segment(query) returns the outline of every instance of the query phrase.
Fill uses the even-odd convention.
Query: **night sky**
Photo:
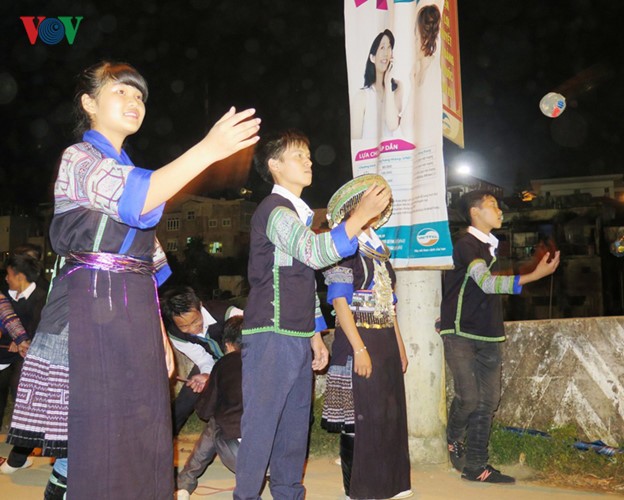
[[[261,132],[290,127],[300,128],[311,137],[315,172],[313,187],[306,189],[303,196],[313,207],[323,206],[337,187],[351,177],[347,84],[344,51],[343,3],[338,0],[207,1],[193,0],[138,2],[116,0],[107,2],[4,2],[0,9],[0,111],[2,115],[0,175],[0,206],[4,209],[13,205],[29,206],[51,200],[50,191],[56,163],[63,148],[73,142],[71,104],[76,72],[104,58],[128,61],[143,73],[151,87],[143,129],[128,140],[128,149],[136,164],[151,169],[165,164],[199,140],[229,106],[255,107],[264,124]],[[459,160],[471,161],[475,175],[505,187],[508,194],[528,187],[529,179],[622,172],[624,67],[622,27],[624,4],[621,0],[535,0],[528,2],[509,1],[459,0],[459,23],[466,148],[462,150],[445,140],[445,158],[451,172]],[[84,16],[72,46],[65,40],[56,45],[30,44],[20,16]],[[568,107],[558,119],[543,117],[537,105],[544,94],[559,89],[568,98]],[[252,171],[246,186],[257,201],[269,191]],[[232,193],[217,191],[206,195],[227,195]]]

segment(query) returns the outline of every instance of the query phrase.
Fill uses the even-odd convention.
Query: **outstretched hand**
[[[531,282],[536,281],[555,272],[560,262],[560,251],[555,251],[554,255],[550,252],[545,252],[543,256],[542,256],[534,270],[528,273],[520,275],[519,284],[524,285]]]
[[[558,266],[560,262],[560,251],[556,251],[553,257],[551,253],[547,252],[545,254],[538,263],[534,271],[537,279],[554,273]]]
[[[237,113],[235,108],[231,107],[215,124],[208,133],[202,142],[206,149],[207,153],[210,157],[211,162],[215,162],[228,157],[235,153],[256,143],[259,139],[258,133],[261,120],[258,118],[252,118],[256,110],[251,108]]]

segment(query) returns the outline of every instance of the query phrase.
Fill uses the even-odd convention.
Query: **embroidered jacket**
[[[445,273],[443,297],[441,308],[441,334],[454,334],[475,340],[490,341],[505,341],[502,309],[499,294],[519,294],[522,287],[518,284],[519,276],[498,276],[490,273],[496,259],[490,249],[490,244],[469,233],[457,241],[453,250],[454,269]]]
[[[354,253],[357,249],[357,238],[348,239],[343,223],[327,233],[315,234],[299,218],[292,203],[279,194],[270,194],[258,207],[251,220],[251,238],[248,277],[251,288],[248,301],[245,309],[243,335],[265,332],[273,332],[290,336],[309,337],[327,327],[320,312],[320,306],[316,290],[315,270],[327,267]]]

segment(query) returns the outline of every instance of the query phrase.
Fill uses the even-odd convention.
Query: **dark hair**
[[[88,114],[83,108],[81,99],[84,93],[95,99],[103,86],[111,80],[121,83],[133,86],[142,93],[143,102],[146,102],[148,97],[148,86],[143,76],[133,67],[129,63],[120,62],[102,61],[82,71],[77,77],[77,81],[76,90],[74,96],[74,111],[76,122],[74,133],[77,139],[81,139],[83,133],[91,128],[91,120]]]
[[[471,224],[472,223],[470,211],[474,207],[480,207],[486,197],[490,197],[497,198],[490,191],[484,190],[475,190],[464,194],[458,201],[458,209],[459,213],[467,223]]]
[[[11,254],[8,258],[5,263],[6,268],[10,267],[17,273],[23,273],[29,283],[35,282],[40,276],[42,267],[39,261],[31,256],[24,254]]]
[[[421,37],[421,49],[425,56],[430,56],[436,51],[437,38],[440,28],[441,15],[439,9],[436,5],[429,5],[422,8],[419,13],[416,25]]]
[[[392,49],[394,48],[395,40],[393,33],[387,29],[377,35],[372,44],[367,57],[364,76],[364,88],[368,88],[376,82],[376,73],[375,64],[370,59],[370,55],[375,56],[384,36],[388,37]],[[396,90],[398,85],[394,79],[391,80],[392,87],[392,91]]]
[[[231,344],[238,350],[240,350],[242,341],[242,333],[243,315],[236,315],[231,317],[226,321],[224,325],[224,329],[222,339],[222,346],[225,351],[226,342]]]
[[[27,255],[39,261],[42,257],[42,249],[40,245],[29,243],[25,243],[20,245],[13,250],[13,254],[18,255]]]
[[[173,322],[173,318],[182,314],[195,310],[201,309],[201,302],[193,289],[187,286],[178,286],[167,290],[161,295],[160,300],[161,312],[164,322],[169,325]]]
[[[274,181],[268,165],[270,159],[280,159],[282,155],[288,147],[295,145],[304,145],[309,148],[310,143],[308,137],[300,131],[293,129],[289,129],[268,136],[266,140],[257,147],[254,162],[254,167],[261,177],[268,183],[273,183]]]

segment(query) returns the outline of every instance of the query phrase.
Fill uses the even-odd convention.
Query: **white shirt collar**
[[[310,208],[303,200],[292,193],[285,188],[279,185],[275,184],[273,188],[272,193],[278,194],[289,200],[293,204],[300,219],[303,223],[309,226],[311,224],[314,213]]]
[[[207,309],[202,306],[201,308],[201,312],[203,320],[203,330],[205,336],[209,327],[217,322],[214,318],[207,310]]]
[[[369,244],[370,247],[376,250],[382,247],[382,243],[379,237],[371,227],[370,232],[370,236],[363,230],[358,236],[358,241],[363,244]]]
[[[34,291],[36,287],[36,284],[37,283],[33,282],[22,292],[21,293],[15,290],[10,290],[8,291],[9,295],[13,298],[13,300],[17,301],[20,299],[28,299],[30,296]]]
[[[493,256],[495,254],[495,250],[498,248],[499,242],[498,238],[495,237],[492,233],[486,234],[479,230],[473,226],[468,227],[468,232],[474,236],[480,241],[490,245],[490,250]]]

